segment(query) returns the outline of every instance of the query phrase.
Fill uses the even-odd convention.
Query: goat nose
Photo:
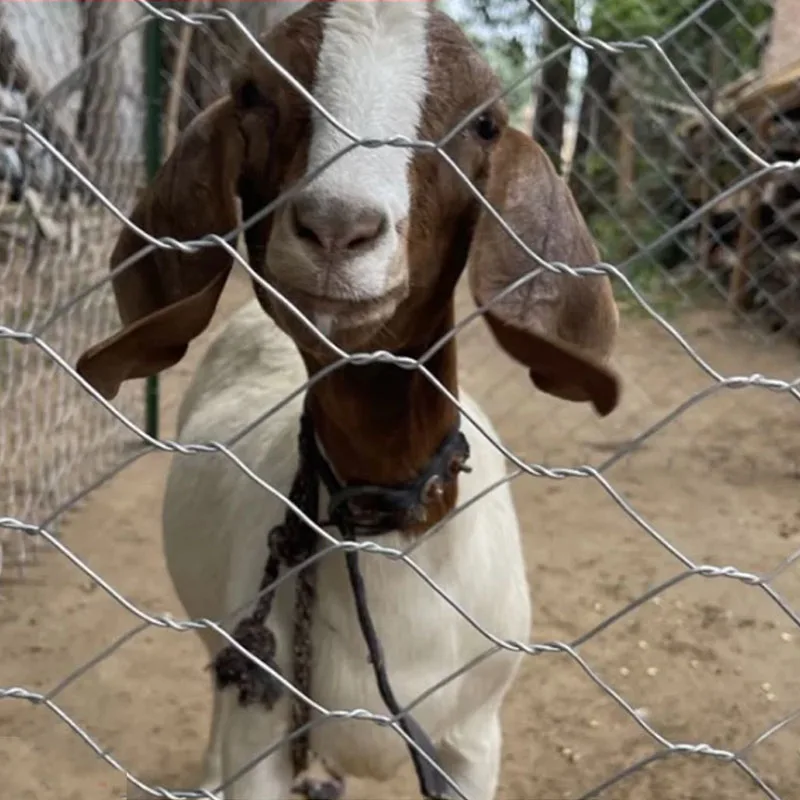
[[[343,252],[360,248],[372,244],[382,236],[387,229],[388,223],[386,215],[378,209],[361,206],[356,206],[343,202],[331,203],[321,202],[312,197],[298,198],[289,210],[294,234],[308,244],[328,252]]]

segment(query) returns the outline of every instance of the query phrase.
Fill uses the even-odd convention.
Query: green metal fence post
[[[161,19],[154,18],[146,24],[144,35],[145,65],[145,93],[147,98],[145,132],[145,145],[147,180],[151,180],[161,165],[162,153],[161,128],[162,106],[161,45]],[[147,379],[145,390],[146,416],[146,431],[150,436],[157,437],[159,428],[159,378],[155,376]],[[156,8],[161,4],[156,2]]]

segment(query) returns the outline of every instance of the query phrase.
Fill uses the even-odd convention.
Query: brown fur
[[[231,96],[204,112],[186,133],[134,212],[133,221],[158,237],[198,238],[210,232],[223,234],[235,226],[235,194],[240,194],[245,219],[286,190],[303,174],[309,144],[309,106],[257,54],[233,81]],[[407,233],[408,291],[389,320],[369,333],[367,349],[382,349],[417,358],[453,327],[453,288],[466,267],[475,301],[483,305],[518,278],[538,268],[479,202],[447,162],[433,152],[416,152],[411,164],[412,206]],[[343,367],[310,388],[310,405],[316,428],[336,471],[346,480],[393,484],[417,475],[457,418],[457,410],[420,372],[385,364]],[[614,410],[619,394],[617,378],[605,365],[615,338],[619,318],[608,278],[543,273],[491,308],[485,317],[499,346],[528,369],[533,383],[545,392],[573,401],[590,401],[601,415]],[[164,250],[145,257],[114,283],[125,329],[81,356],[78,371],[106,397],[114,397],[122,380],[154,374],[181,360],[190,341],[209,325],[232,260],[217,248],[189,256]],[[595,246],[569,191],[541,149],[528,136],[509,128],[504,103],[496,101],[488,110],[499,132],[491,142],[479,137],[473,121],[443,148],[529,248],[546,260],[582,267],[599,261]],[[429,86],[420,138],[436,141],[500,89],[497,79],[454,22],[435,11],[429,27]],[[325,4],[311,3],[271,32],[267,48],[305,87],[311,88]],[[261,306],[296,340],[310,376],[330,362],[333,356],[255,284]],[[452,339],[427,364],[428,369],[454,396],[457,391],[456,345]],[[246,239],[252,267],[268,280],[265,252],[273,216],[249,228]],[[136,251],[136,235],[124,230],[112,258],[112,267]],[[428,526],[437,521],[456,503],[456,487],[429,508]],[[363,349],[365,333],[345,333],[334,340],[344,350]]]

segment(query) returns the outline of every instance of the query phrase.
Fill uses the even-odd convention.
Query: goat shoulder
[[[164,548],[168,568],[183,606],[192,617],[220,618],[226,613],[230,563],[233,552],[250,549],[251,559],[259,569],[261,555],[266,560],[266,533],[281,519],[284,507],[280,500],[250,480],[236,463],[223,453],[176,454],[168,475],[163,506]],[[302,362],[294,344],[262,310],[254,299],[237,311],[207,349],[183,398],[178,413],[178,435],[181,443],[225,442],[301,386],[306,378]],[[297,417],[303,397],[296,397],[230,449],[250,467],[258,463],[264,453],[270,454],[264,479],[282,493],[287,495],[296,466],[296,455],[286,430]],[[254,489],[259,500],[252,507],[248,500]],[[248,520],[251,509],[260,515]],[[283,458],[277,457],[285,441]]]

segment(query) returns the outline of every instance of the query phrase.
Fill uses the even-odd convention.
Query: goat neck
[[[347,364],[316,382],[309,390],[308,407],[316,432],[332,468],[342,482],[393,485],[414,479],[424,470],[442,442],[458,423],[459,409],[420,370],[404,368],[392,363]],[[458,397],[456,343],[451,339],[425,362],[428,370],[454,397]],[[443,518],[457,504],[457,481],[445,486],[443,495],[428,502],[426,522],[409,528],[405,532],[418,535]],[[451,298],[439,322],[424,340],[395,354],[417,359],[453,328],[454,310]],[[312,377],[324,365],[308,353],[302,354]]]

